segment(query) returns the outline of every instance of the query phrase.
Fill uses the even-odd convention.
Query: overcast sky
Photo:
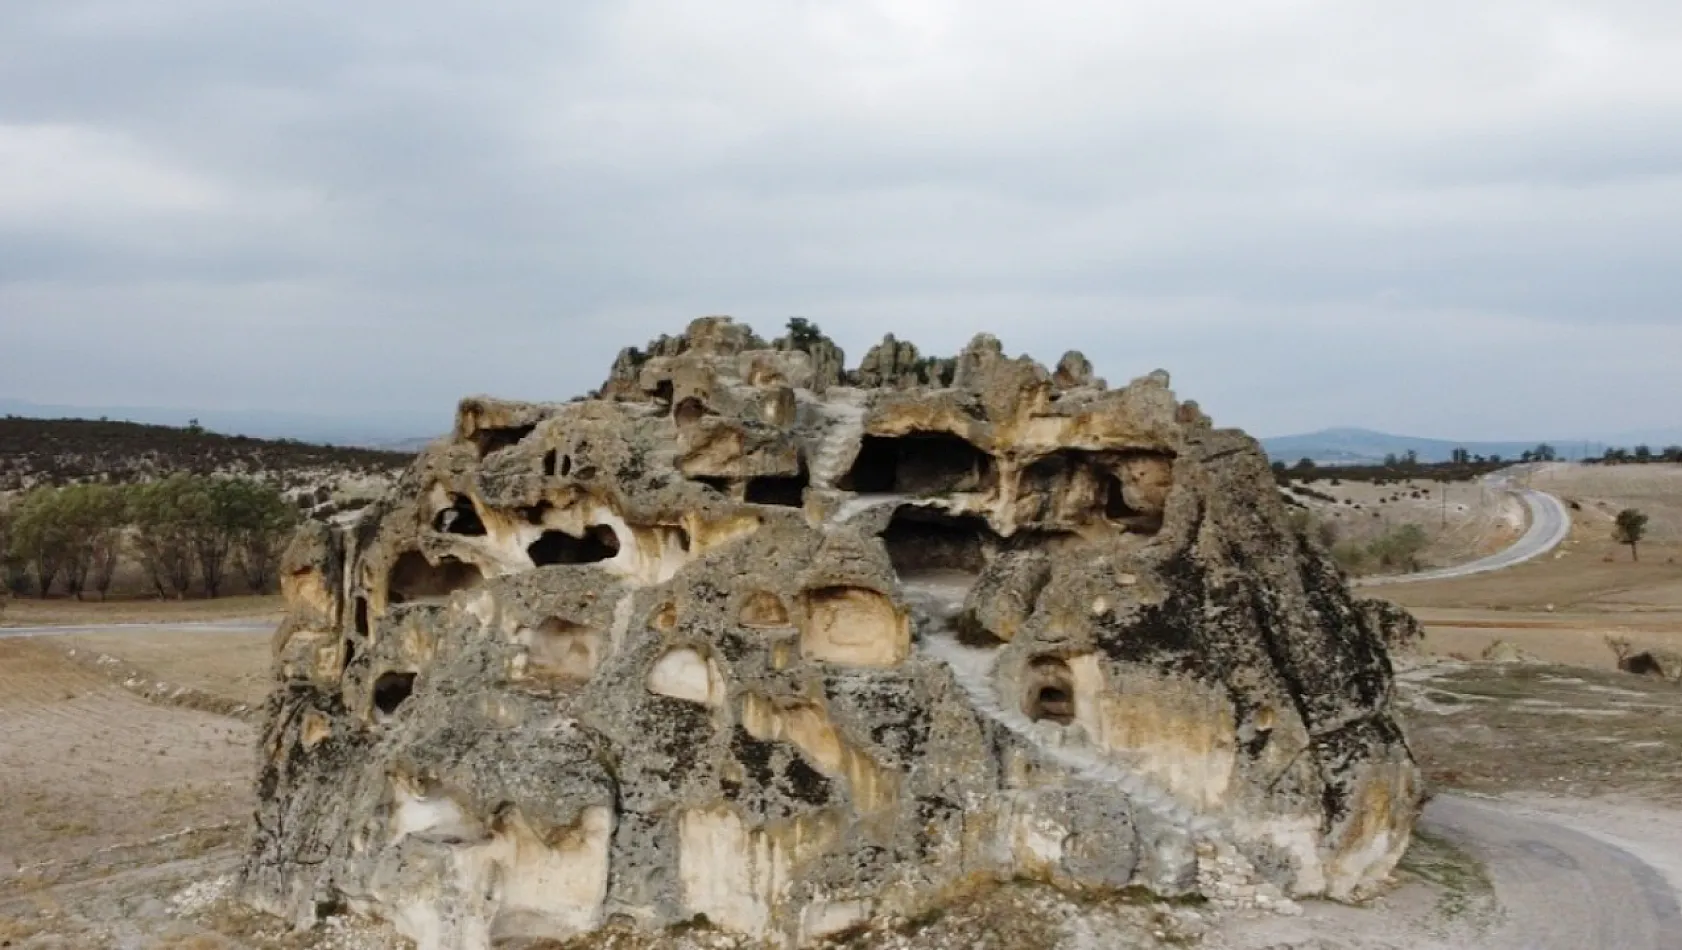
[[[1671,0],[1123,0],[1004,3],[992,0],[446,1],[431,0],[3,0],[0,4],[0,396],[52,403],[285,409],[335,414],[417,408],[446,417],[462,393],[562,399],[599,384],[615,352],[705,314],[731,314],[770,335],[792,314],[814,319],[856,359],[887,330],[945,354],[981,330],[1048,362],[1077,347],[1115,384],[1161,366],[1218,421],[1268,435],[1345,423],[1452,438],[1559,437],[1678,425],[1682,397],[1682,4]]]

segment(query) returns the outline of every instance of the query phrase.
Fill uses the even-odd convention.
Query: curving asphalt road
[[[1363,578],[1356,581],[1355,586],[1409,583],[1460,577],[1508,568],[1548,553],[1565,540],[1571,528],[1571,518],[1565,505],[1555,496],[1536,490],[1510,488],[1505,478],[1492,480],[1491,488],[1511,492],[1529,508],[1531,526],[1519,540],[1503,551],[1468,563],[1445,568],[1408,574]]]
[[[1429,803],[1420,824],[1421,830],[1447,838],[1486,863],[1505,914],[1503,925],[1479,946],[1501,950],[1682,950],[1682,918],[1675,887],[1658,871],[1624,850],[1571,828],[1554,815],[1531,817],[1512,813],[1503,803],[1443,795]]]

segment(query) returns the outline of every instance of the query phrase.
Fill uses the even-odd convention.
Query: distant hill
[[[146,407],[50,405],[0,397],[0,416],[14,416],[38,419],[102,419],[182,428],[195,418],[203,428],[212,432],[266,439],[289,439],[318,444],[377,447],[421,445],[430,440],[429,433],[441,434],[450,430],[454,420],[454,405],[439,406],[436,412],[364,412],[344,417],[261,410],[234,410]]]
[[[271,479],[285,488],[336,483],[346,478],[387,479],[407,466],[415,454],[221,435],[187,428],[120,422],[70,419],[34,419],[7,416],[0,419],[0,491],[15,491],[38,483],[59,484],[88,481],[127,482],[143,481],[176,472],[238,474]]]
[[[1421,462],[1450,462],[1454,449],[1463,448],[1473,455],[1518,460],[1522,453],[1535,449],[1539,443],[1535,441],[1458,441],[1397,435],[1359,428],[1331,428],[1315,432],[1262,439],[1262,443],[1271,459],[1293,463],[1305,457],[1322,464],[1356,464],[1381,462],[1388,455],[1404,456],[1412,450]],[[1600,457],[1608,446],[1606,442],[1585,442],[1581,440],[1544,440],[1553,447],[1561,461]]]

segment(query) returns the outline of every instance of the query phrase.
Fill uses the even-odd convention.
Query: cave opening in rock
[[[543,472],[545,476],[552,477],[556,475],[558,470],[558,450],[552,449],[545,453],[543,460]]]
[[[1142,513],[1130,507],[1126,502],[1124,486],[1120,477],[1114,472],[1106,472],[1101,476],[1105,491],[1104,498],[1104,512],[1106,517],[1116,521],[1140,516]]]
[[[705,403],[699,397],[691,396],[685,398],[676,405],[673,411],[673,419],[680,425],[688,425],[697,421],[709,412]]]
[[[591,678],[598,664],[601,651],[601,634],[587,626],[561,618],[551,618],[525,635],[527,646],[527,674],[541,678],[577,681],[585,681]]]
[[[382,717],[390,717],[411,696],[417,673],[408,671],[386,671],[376,679],[373,690],[374,707]]]
[[[909,626],[891,599],[881,592],[867,588],[840,585],[806,590],[802,596],[804,610],[800,641],[802,655],[813,659],[846,665],[885,667],[899,664],[910,650]]]
[[[433,529],[439,532],[474,537],[487,535],[486,528],[472,499],[466,496],[454,495],[452,505],[439,511],[433,521]]]
[[[658,380],[652,393],[653,398],[661,407],[668,407],[672,404],[674,397],[674,384],[670,378]]]
[[[746,503],[797,508],[804,507],[804,495],[811,479],[803,461],[796,476],[762,476],[749,479],[745,487],[745,499]]]
[[[753,592],[744,599],[738,613],[738,621],[742,626],[768,628],[789,626],[790,622],[790,615],[781,598],[772,591],[761,590]]]
[[[535,431],[536,425],[481,428],[474,433],[472,438],[477,447],[481,459],[501,450],[518,444]]]
[[[368,601],[366,597],[357,597],[355,601],[354,616],[354,629],[357,634],[364,636],[369,635],[370,627]]]
[[[607,525],[594,525],[586,529],[584,536],[578,537],[559,530],[547,530],[527,548],[528,554],[535,566],[582,564],[595,563],[612,559],[620,552],[620,542],[613,528]]]
[[[946,432],[915,432],[896,437],[866,435],[851,467],[837,485],[844,490],[870,494],[893,493],[928,495],[981,490],[992,477],[993,459],[965,439]]]
[[[896,573],[902,577],[953,571],[977,575],[983,570],[992,551],[996,550],[1003,540],[982,517],[974,515],[953,515],[943,511],[907,505],[897,509],[881,537]]]
[[[449,556],[443,557],[435,566],[419,551],[411,550],[400,556],[390,571],[387,589],[387,602],[394,605],[422,600],[434,600],[446,598],[454,592],[478,586],[483,580],[483,574],[477,566]]]
[[[1029,664],[1028,683],[1023,712],[1032,720],[1068,724],[1076,719],[1076,705],[1072,674],[1065,660],[1055,657],[1039,657]]]
[[[733,484],[731,480],[723,477],[700,475],[689,476],[689,479],[703,485],[725,496],[734,498]]]

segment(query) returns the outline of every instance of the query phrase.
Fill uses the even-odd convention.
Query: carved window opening
[[[593,675],[599,662],[602,646],[600,633],[588,627],[562,618],[551,618],[527,635],[527,675],[539,678],[580,682],[589,680]]]
[[[690,476],[691,480],[700,483],[717,492],[728,497],[734,497],[732,480],[726,478],[713,476]]]
[[[982,490],[992,478],[993,469],[992,458],[967,441],[953,434],[938,432],[918,432],[899,437],[865,436],[851,468],[840,480],[838,487],[860,493],[896,493],[930,495]]]
[[[453,502],[451,506],[440,510],[434,518],[432,527],[435,531],[463,536],[477,537],[486,535],[486,528],[471,498],[464,496],[452,496]]]
[[[1125,492],[1121,478],[1114,472],[1106,472],[1101,476],[1105,491],[1104,498],[1104,512],[1106,517],[1112,520],[1121,520],[1138,517],[1143,513],[1128,506],[1125,499]]]
[[[481,460],[494,453],[518,444],[535,431],[536,425],[482,428],[475,432],[472,438],[477,447]]]
[[[1067,724],[1075,721],[1077,709],[1072,675],[1066,661],[1055,657],[1043,657],[1033,660],[1029,667],[1028,686],[1023,712],[1032,720]]]
[[[881,536],[896,573],[903,577],[933,571],[959,571],[977,575],[984,569],[991,551],[996,550],[1002,541],[983,518],[973,515],[952,515],[945,512],[913,506],[901,506],[895,513]]]
[[[483,580],[483,574],[477,566],[452,557],[444,557],[434,566],[420,551],[409,551],[400,556],[390,572],[387,593],[387,602],[393,605],[417,601],[444,599],[457,591],[477,587]]]
[[[680,425],[688,425],[698,421],[709,412],[706,405],[699,397],[689,396],[678,403],[673,411],[673,418]]]
[[[405,671],[389,671],[380,675],[375,682],[373,690],[373,703],[379,717],[383,719],[392,716],[412,694],[417,673]]]
[[[527,548],[528,554],[535,566],[586,564],[609,560],[618,555],[621,546],[617,535],[609,525],[594,525],[587,529],[582,538],[557,530],[547,531]]]
[[[795,476],[762,476],[749,479],[745,487],[745,499],[746,503],[797,508],[804,508],[804,498],[810,479],[803,460]]]

